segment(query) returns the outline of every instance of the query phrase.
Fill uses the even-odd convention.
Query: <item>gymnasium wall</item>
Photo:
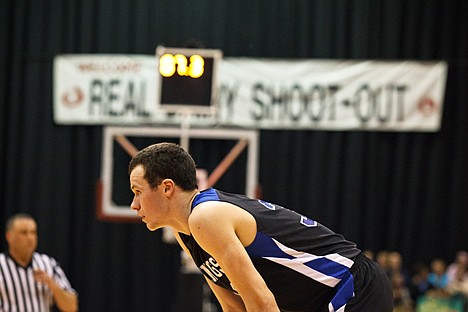
[[[52,117],[52,61],[57,54],[106,53],[131,54],[153,54],[157,45],[182,46],[192,43],[222,50],[225,56],[244,57],[379,60],[445,60],[449,66],[442,125],[439,132],[305,131],[262,130],[260,134],[259,177],[264,199],[299,211],[343,234],[363,249],[400,251],[408,265],[416,260],[427,261],[437,256],[452,260],[457,250],[466,248],[466,224],[468,220],[468,92],[466,80],[468,76],[468,2],[460,0],[441,1],[389,0],[374,1],[306,0],[230,1],[134,0],[95,1],[87,0],[2,0],[0,6],[0,230],[4,230],[5,218],[16,212],[29,212],[37,218],[39,229],[39,250],[57,257],[80,295],[80,311],[168,311],[175,299],[177,273],[179,269],[179,248],[161,242],[161,232],[149,232],[143,224],[110,222],[96,219],[96,186],[101,170],[102,126],[56,125]],[[223,184],[225,190],[237,188],[234,181]],[[223,153],[229,146],[214,152]]]

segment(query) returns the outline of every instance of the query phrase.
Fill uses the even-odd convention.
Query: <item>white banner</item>
[[[202,126],[216,125],[266,129],[372,130],[377,131],[436,131],[440,128],[447,71],[446,62],[427,62],[405,61],[396,62],[374,61],[307,60],[284,60],[241,58],[224,58],[220,64],[218,113],[216,117],[190,116],[190,124]],[[156,91],[159,87],[156,79],[157,67],[155,56],[142,55],[60,55],[54,59],[54,119],[57,124],[172,125],[181,123],[181,117],[159,110],[156,106]]]

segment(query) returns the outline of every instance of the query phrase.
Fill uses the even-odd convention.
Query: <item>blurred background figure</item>
[[[51,310],[55,304],[60,311],[78,311],[78,300],[76,291],[72,288],[64,272],[55,259],[47,255],[36,252],[38,238],[36,222],[31,215],[21,213],[14,215],[7,220],[5,237],[8,245],[8,251],[0,254],[0,311],[4,312],[17,311],[46,312]]]
[[[391,280],[391,276],[395,274],[401,274],[403,278],[403,282],[406,287],[408,287],[409,286],[411,282],[411,278],[408,269],[403,265],[403,261],[402,256],[399,252],[393,251],[388,253],[387,257],[388,267],[388,271],[389,277]]]
[[[414,301],[415,301],[421,296],[425,294],[431,287],[428,278],[430,272],[430,268],[426,263],[419,262],[414,265],[414,272],[412,277],[411,286],[411,294]]]
[[[409,288],[405,285],[404,278],[403,274],[399,273],[394,273],[391,278],[391,282],[394,298],[394,312],[414,312],[414,305],[411,296]]]
[[[366,257],[372,260],[375,260],[375,256],[373,251],[369,250],[364,250],[363,252]]]
[[[465,311],[468,311],[468,253],[465,251],[459,251],[456,256],[455,261],[449,265],[447,269],[448,285],[446,289],[448,294],[457,300],[463,303]]]
[[[455,258],[454,262],[450,264],[447,268],[447,275],[449,285],[452,281],[459,280],[460,278],[464,278],[466,279],[467,270],[468,266],[468,252],[463,250],[464,251],[458,251]]]
[[[446,271],[446,263],[443,259],[437,258],[435,258],[431,263],[431,271],[428,276],[428,281],[433,291],[437,292],[438,291],[442,291],[447,287],[448,283],[448,277]]]
[[[389,251],[385,250],[380,250],[376,255],[376,262],[386,271],[388,275],[389,273],[389,264],[388,259]]]

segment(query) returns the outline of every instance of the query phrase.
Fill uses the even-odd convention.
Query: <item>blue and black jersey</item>
[[[246,247],[247,252],[256,268],[274,295],[278,305],[282,311],[343,311],[346,304],[354,295],[354,281],[350,270],[360,252],[354,243],[347,241],[343,237],[317,222],[286,208],[260,200],[251,199],[241,195],[229,194],[212,188],[198,194],[193,201],[192,209],[201,203],[208,201],[219,201],[231,203],[247,211],[255,218],[257,225],[257,232],[256,237],[252,244]],[[214,259],[199,246],[192,236],[188,236],[180,233],[181,239],[189,250],[196,264],[207,277],[218,285],[235,292],[227,277]]]

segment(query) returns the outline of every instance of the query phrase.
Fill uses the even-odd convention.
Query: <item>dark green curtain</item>
[[[178,0],[1,0],[0,8],[0,230],[9,215],[22,211],[32,213],[38,220],[40,239],[39,249],[54,256],[60,261],[80,296],[80,311],[169,311],[175,300],[179,262],[179,248],[161,242],[161,232],[150,233],[142,224],[106,222],[96,219],[96,184],[100,175],[102,128],[98,126],[61,126],[54,124],[52,116],[52,64],[54,55],[68,53],[106,53],[153,54],[157,45],[182,46],[193,40],[207,48],[221,48],[226,56],[334,59],[424,60],[446,60],[449,65],[442,129],[435,133],[398,133],[330,131],[261,131],[260,178],[264,198],[302,212],[340,232],[363,248],[375,251],[386,249],[401,251],[406,265],[439,257],[451,262],[456,251],[467,248],[468,198],[468,171],[466,159],[468,153],[468,1],[367,0],[357,1],[335,0],[299,0],[237,1],[215,0],[186,1]],[[236,188],[228,182],[221,186],[227,190]],[[0,247],[7,248],[3,239]]]

